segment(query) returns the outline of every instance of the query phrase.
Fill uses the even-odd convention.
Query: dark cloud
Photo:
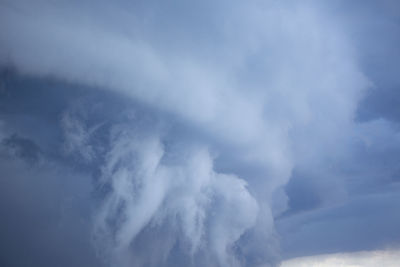
[[[74,172],[69,168],[53,162],[42,162],[38,165],[15,159],[6,158],[2,155],[0,167],[1,171],[0,188],[0,231],[2,238],[0,245],[2,252],[0,256],[0,265],[6,266],[101,266],[101,262],[97,258],[91,242],[91,211],[93,202],[91,198],[91,182],[84,175]]]
[[[397,248],[400,236],[400,232],[397,226],[400,221],[400,218],[395,211],[396,204],[399,200],[398,185],[392,193],[370,194],[353,198],[345,203],[330,208],[318,209],[296,216],[284,218],[278,221],[277,226],[282,238],[282,249],[284,256],[289,258],[298,256],[323,254],[330,253],[384,249],[389,248]]]
[[[16,134],[14,134],[9,137],[4,139],[3,140],[2,145],[6,148],[12,151],[9,151],[14,154],[19,157],[20,157],[28,162],[34,163],[38,161],[40,156],[40,148],[31,140],[26,138],[20,137]]]

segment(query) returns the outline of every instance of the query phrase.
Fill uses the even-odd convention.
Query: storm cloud
[[[0,228],[8,237],[1,242],[2,252],[0,261],[6,265],[81,266],[278,266],[281,259],[325,253],[383,249],[398,246],[400,238],[396,208],[399,198],[399,174],[400,136],[398,130],[398,66],[399,18],[395,1],[359,2],[334,1],[323,4],[317,1],[227,1],[192,3],[181,1],[114,1],[10,1],[0,2],[0,63],[2,68],[0,89],[1,187],[3,221]],[[37,228],[29,229],[28,220],[38,223]]]

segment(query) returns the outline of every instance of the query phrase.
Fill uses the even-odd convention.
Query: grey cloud
[[[90,239],[92,201],[90,197],[92,189],[90,181],[83,175],[75,172],[66,167],[53,162],[43,161],[39,164],[28,164],[15,158],[6,158],[2,154],[0,166],[1,170],[0,188],[0,211],[1,215],[0,230],[2,238],[0,245],[2,252],[0,256],[0,264],[4,266],[84,266],[103,266],[97,258],[92,246]]]
[[[29,162],[33,163],[38,161],[41,153],[40,148],[31,140],[26,138],[20,137],[16,134],[14,134],[9,137],[3,139],[2,141],[2,145],[12,151],[9,151],[14,154],[19,157],[20,157]]]
[[[277,223],[278,230],[282,235],[282,245],[286,255],[283,257],[294,257],[304,255],[312,255],[330,253],[341,251],[357,251],[372,250],[380,248],[385,249],[398,247],[399,232],[397,227],[400,218],[396,212],[394,212],[396,204],[399,200],[398,188],[392,193],[371,194],[360,197],[356,197],[344,204],[329,208],[322,209],[292,217],[285,218]],[[303,241],[308,239],[308,243]]]

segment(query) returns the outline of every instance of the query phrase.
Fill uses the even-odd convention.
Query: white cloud
[[[339,266],[344,267],[374,267],[378,266],[383,267],[396,267],[400,261],[400,252],[397,250],[385,250],[381,251],[368,251],[348,253],[343,253],[320,255],[296,258],[288,260],[282,262],[281,267],[335,267]]]
[[[100,240],[109,237],[108,241],[118,257],[119,264],[125,265],[120,262],[129,252],[131,243],[135,242],[136,237],[147,225],[161,225],[168,222],[183,230],[183,237],[190,245],[187,252],[192,254],[205,249],[204,245],[209,244],[207,250],[211,257],[216,257],[222,266],[235,266],[236,259],[230,252],[231,247],[245,231],[254,225],[257,217],[258,206],[256,201],[247,190],[245,181],[233,175],[216,173],[213,169],[212,159],[206,149],[198,148],[191,151],[181,151],[177,154],[185,154],[186,158],[171,166],[161,163],[164,150],[157,136],[144,137],[130,131],[128,127],[114,131],[112,150],[107,155],[106,163],[103,169],[103,181],[111,185],[111,192],[101,209],[97,217],[95,235]],[[151,257],[156,257],[160,253],[155,251]],[[155,243],[159,240],[150,240]]]

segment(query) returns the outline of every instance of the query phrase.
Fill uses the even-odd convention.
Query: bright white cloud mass
[[[400,198],[400,137],[398,129],[400,114],[395,107],[400,100],[396,42],[400,44],[398,5],[395,1],[338,1],[201,1],[126,1],[2,0],[0,4],[0,123],[1,216],[7,219],[0,224],[2,234],[0,266],[279,266],[281,260],[293,257],[396,247],[400,244],[399,217],[396,211]],[[26,221],[33,222],[30,231]],[[381,57],[392,58],[383,63]]]
[[[329,255],[322,255],[292,259],[287,261],[283,262],[282,267],[312,267],[316,266],[325,267],[348,266],[355,267],[373,267],[377,266],[392,267],[396,267],[400,260],[400,256],[398,251],[393,251],[389,250],[387,251],[380,251],[349,253],[340,253]]]

